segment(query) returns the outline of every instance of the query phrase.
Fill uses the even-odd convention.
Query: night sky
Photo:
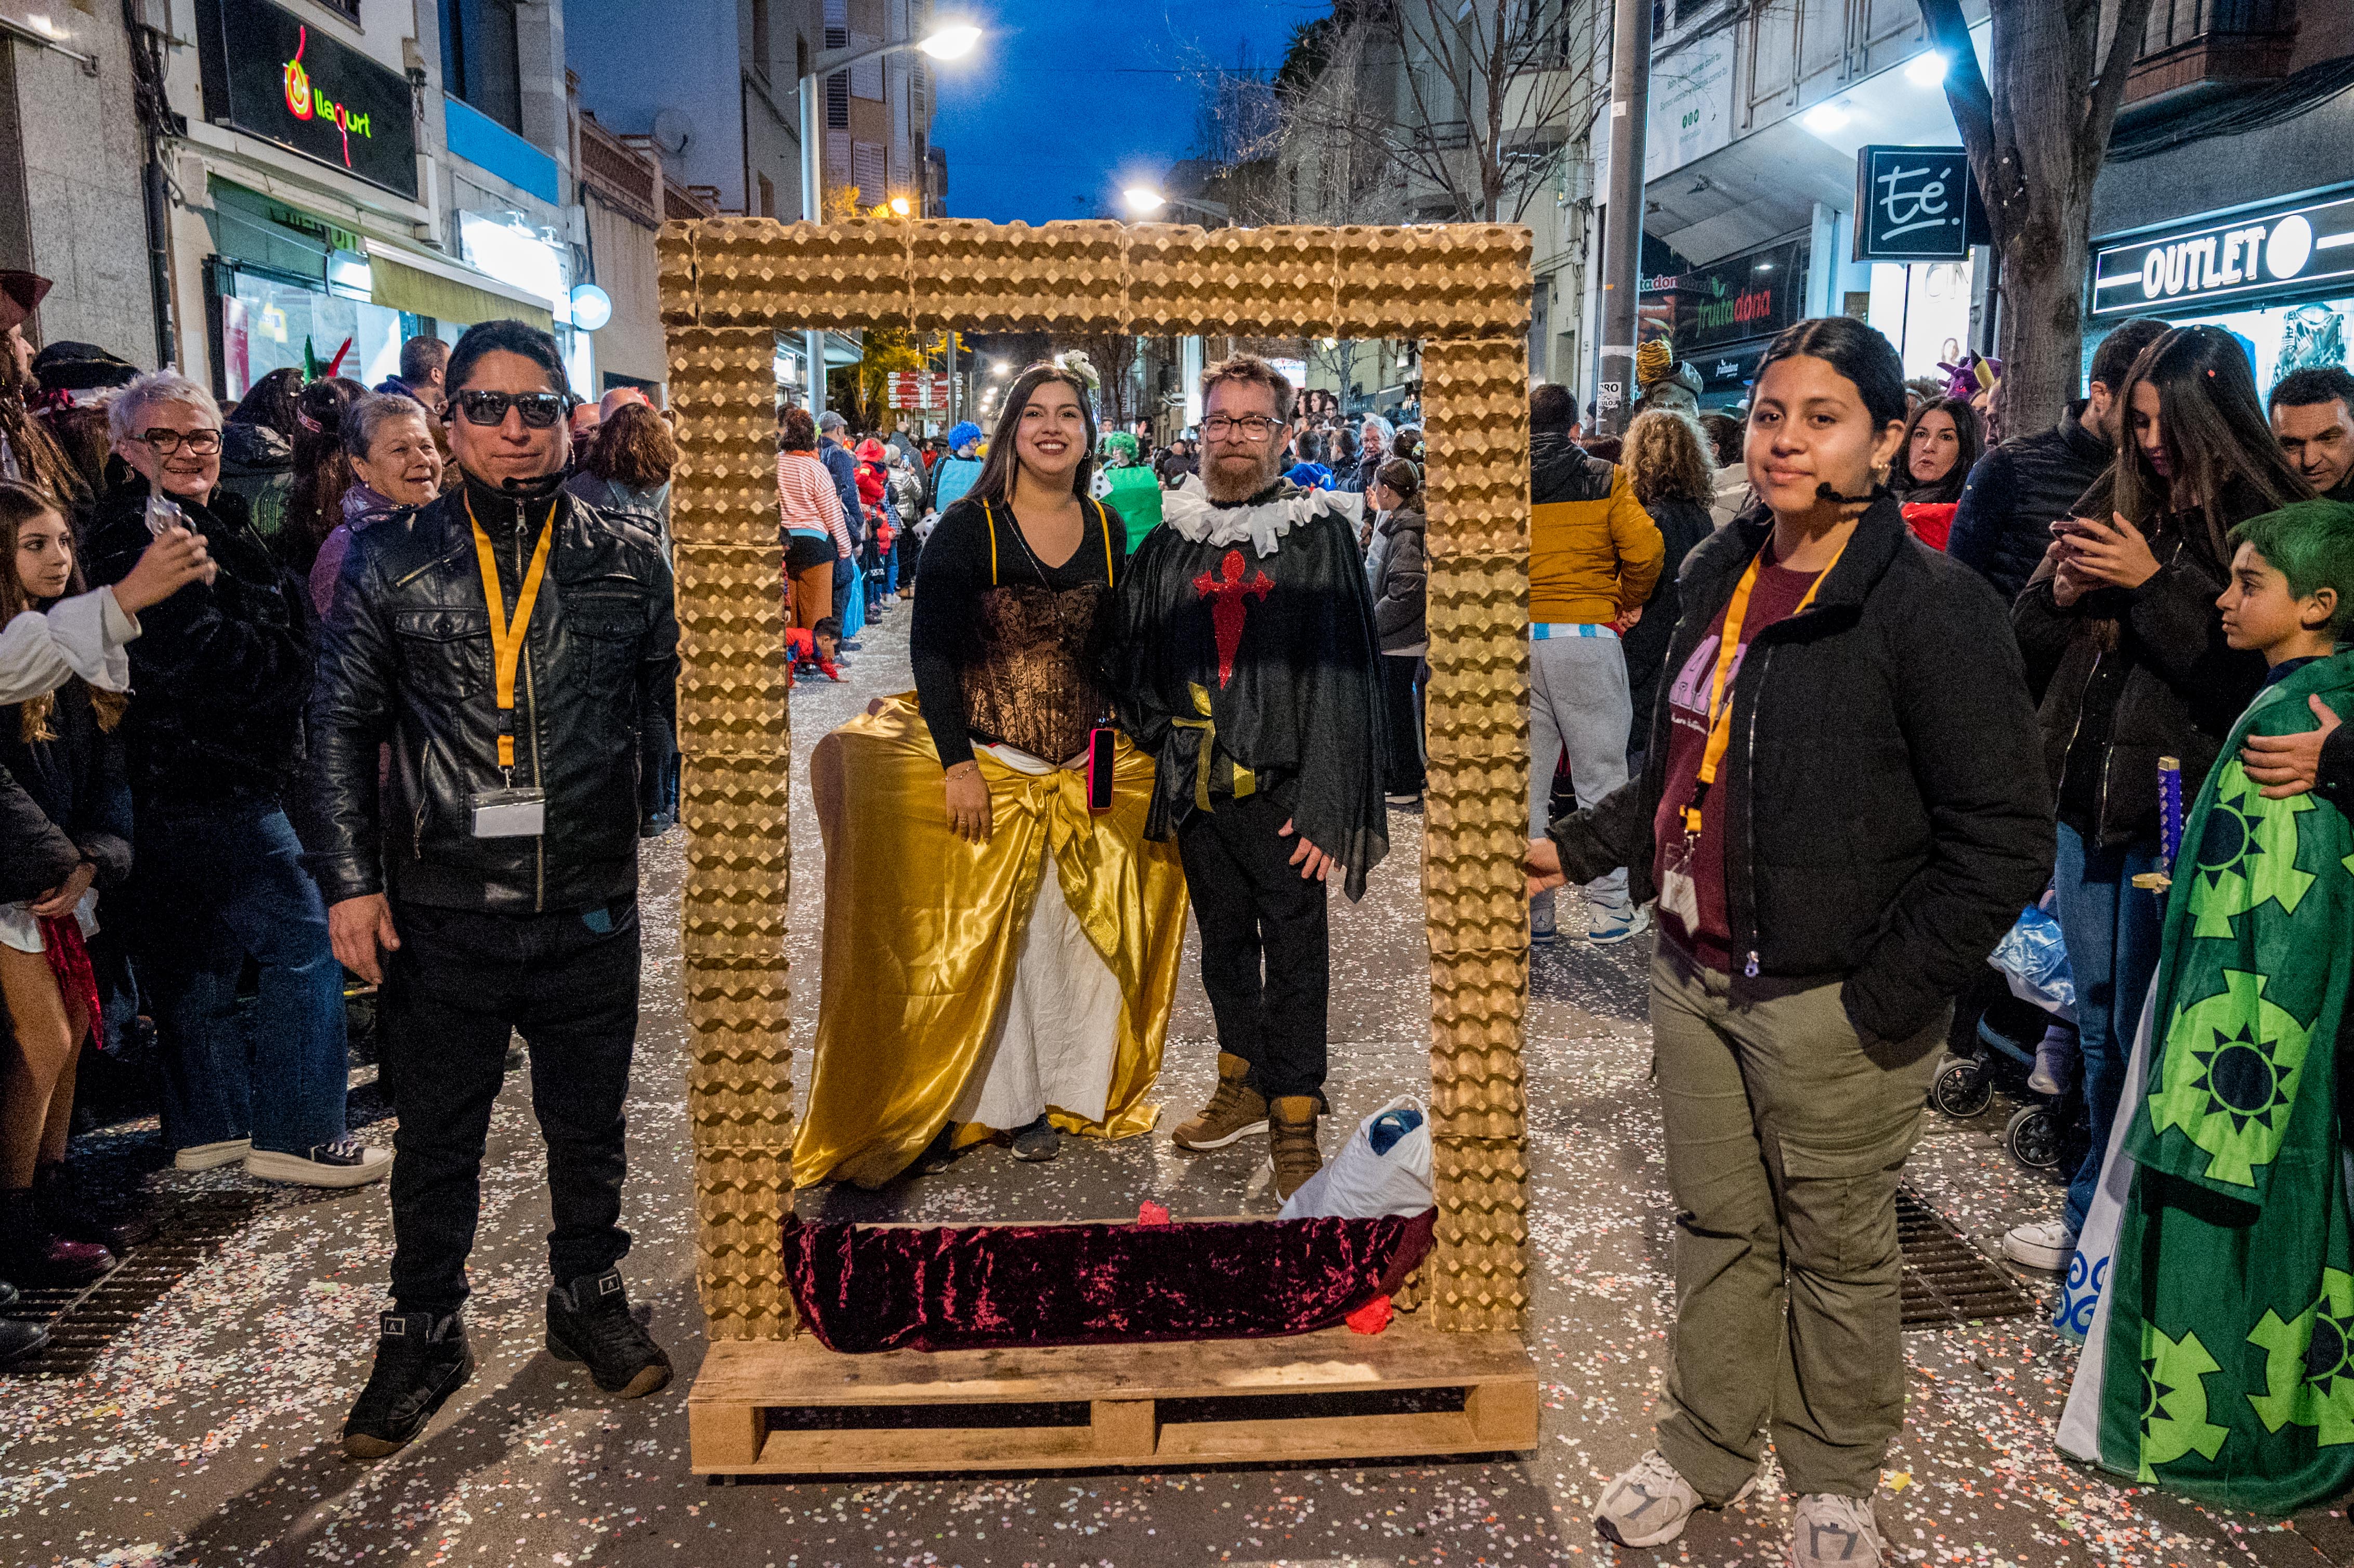
[[[938,103],[931,138],[949,158],[948,214],[1005,222],[1126,216],[1118,204],[1120,186],[1137,178],[1156,181],[1170,164],[1196,152],[1201,74],[1212,60],[1230,68],[1240,58],[1267,70],[1278,64],[1292,27],[1330,9],[1322,0],[981,0],[968,10],[950,0],[938,0],[935,18],[964,14],[989,29],[980,48],[965,60],[934,65]]]

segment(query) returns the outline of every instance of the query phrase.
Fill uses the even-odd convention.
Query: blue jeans
[[[139,816],[134,846],[143,906],[140,974],[153,1004],[163,1065],[162,1119],[164,1140],[174,1150],[250,1136],[255,1148],[299,1155],[345,1137],[348,1069],[341,967],[332,953],[322,895],[301,864],[301,847],[284,812],[270,802],[241,801],[176,810],[147,805]],[[239,1008],[237,991],[247,959],[259,966],[259,994],[249,1012]]]
[[[2132,885],[2133,876],[2159,870],[2159,850],[2155,841],[2138,842],[2119,850],[2091,847],[2064,821],[2057,828],[2056,909],[2073,977],[2086,1115],[2092,1143],[2068,1190],[2063,1221],[2071,1233],[2080,1232],[2098,1182],[2102,1161],[2119,1106],[2129,1055],[2161,946],[2161,895]]]

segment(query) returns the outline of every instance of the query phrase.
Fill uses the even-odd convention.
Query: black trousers
[[[1327,884],[1302,876],[1288,861],[1299,841],[1278,834],[1289,812],[1266,795],[1255,795],[1188,816],[1177,837],[1201,941],[1202,980],[1213,1008],[1221,1049],[1252,1064],[1251,1084],[1268,1097],[1320,1094],[1327,1072],[1326,1039],[1330,986]]]
[[[553,1227],[547,1238],[551,1276],[559,1283],[604,1271],[627,1254],[631,1238],[618,1224],[625,1169],[624,1111],[638,1013],[641,938],[633,900],[585,913],[510,916],[394,903],[392,913],[402,947],[387,957],[379,1018],[382,1051],[395,1078],[396,1158],[390,1181],[395,1237],[391,1289],[398,1310],[456,1311],[467,1298],[466,1266],[478,1225],[481,1165],[511,1028],[521,1033],[529,1050],[534,1107],[546,1144]]]
[[[1392,794],[1421,793],[1426,784],[1423,746],[1424,727],[1417,691],[1417,682],[1423,661],[1420,656],[1383,655],[1381,660],[1384,691],[1392,750],[1389,779],[1385,781],[1385,790]]]

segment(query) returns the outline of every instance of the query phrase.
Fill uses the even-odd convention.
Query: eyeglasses
[[[1231,416],[1219,414],[1207,417],[1203,422],[1203,432],[1210,438],[1219,439],[1236,434],[1250,441],[1263,441],[1282,426],[1282,422],[1269,417],[1257,415]]]
[[[503,424],[510,407],[519,414],[524,427],[544,430],[555,425],[565,414],[567,400],[561,393],[546,392],[514,394],[484,389],[465,389],[456,395],[456,404],[467,423],[479,427],[495,427]]]
[[[171,456],[184,445],[191,454],[201,456],[216,454],[221,450],[223,436],[219,429],[204,429],[184,432],[165,428],[153,428],[134,437],[151,447],[161,456]]]

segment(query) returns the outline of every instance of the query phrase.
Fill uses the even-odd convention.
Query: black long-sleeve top
[[[1108,524],[1107,509],[1092,499],[1083,503],[1083,535],[1077,549],[1060,566],[1047,566],[1025,545],[1010,507],[966,498],[941,514],[925,547],[921,586],[911,631],[911,654],[918,702],[944,769],[972,759],[974,742],[1021,744],[976,720],[967,701],[966,674],[1004,650],[982,602],[994,588],[1041,588],[1056,597],[1090,588],[1108,589],[1126,575],[1125,527]],[[1086,625],[1062,629],[1071,671],[1092,673],[1097,665],[1102,617],[1099,613],[1086,617]]]

